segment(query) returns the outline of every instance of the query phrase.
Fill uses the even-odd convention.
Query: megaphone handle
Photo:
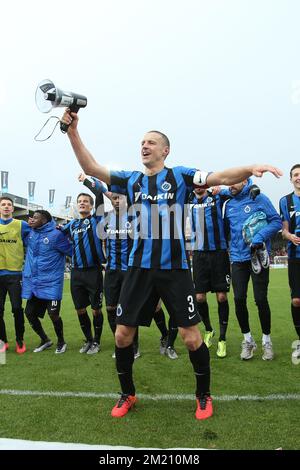
[[[62,133],[67,133],[69,126],[70,125],[61,122],[60,124],[60,128]],[[77,113],[79,111],[80,107],[76,105],[71,105],[69,109],[70,109],[70,113],[71,112]]]

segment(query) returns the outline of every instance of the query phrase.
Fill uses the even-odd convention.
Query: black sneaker
[[[34,353],[38,353],[44,351],[46,349],[50,348],[53,344],[51,340],[47,338],[46,340],[42,340],[39,346],[33,350]]]

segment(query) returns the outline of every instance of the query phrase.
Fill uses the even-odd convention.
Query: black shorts
[[[300,259],[288,259],[288,274],[289,284],[291,292],[291,298],[300,298]]]
[[[172,270],[148,269],[130,267],[127,272],[123,283],[116,315],[116,323],[128,326],[150,326],[152,318],[160,298],[164,303],[170,316],[178,327],[186,327],[194,325],[200,322],[200,317],[196,307],[195,294],[192,278],[189,270],[184,270],[176,269]]]
[[[119,303],[119,299],[121,290],[125,277],[126,271],[118,270],[106,270],[104,278],[104,291],[106,306],[114,307]]]
[[[229,254],[224,250],[217,251],[195,251],[193,254],[193,276],[196,293],[217,292],[228,292],[230,288],[230,284],[231,276]]]
[[[3,312],[7,294],[8,293],[9,295],[12,311],[13,312],[20,310],[22,307],[22,274],[16,274],[14,275],[6,275],[0,276],[0,311]]]
[[[54,300],[40,299],[34,296],[32,298],[27,300],[27,303],[25,309],[25,314],[31,316],[39,317],[40,318],[44,318],[45,313],[47,309],[49,315],[53,315],[58,316],[60,312],[61,300]]]
[[[90,305],[93,310],[98,310],[102,307],[103,285],[103,280],[102,271],[101,267],[91,267],[93,268],[72,269],[71,274],[71,293],[74,305],[76,310],[79,310],[85,308]]]

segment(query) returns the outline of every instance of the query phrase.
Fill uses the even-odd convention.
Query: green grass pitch
[[[217,397],[214,401],[214,417],[206,421],[200,422],[194,419],[195,401],[185,399],[154,400],[140,398],[135,409],[122,419],[111,419],[110,412],[116,398],[107,396],[103,398],[88,397],[48,396],[0,395],[1,404],[0,437],[37,440],[140,447],[231,449],[299,449],[299,400],[279,400],[275,395],[300,394],[300,366],[291,362],[292,343],[296,338],[291,317],[287,269],[271,270],[269,297],[272,313],[272,338],[276,356],[274,361],[266,362],[261,359],[261,332],[250,282],[248,299],[251,329],[258,346],[253,360],[242,362],[239,357],[242,338],[234,313],[232,292],[230,295],[230,314],[227,343],[228,357],[219,360],[216,356],[217,333],[211,350],[212,395]],[[83,355],[78,352],[83,340],[69,292],[69,283],[66,281],[62,312],[68,349],[64,355],[54,355],[55,347],[38,354],[32,353],[33,348],[38,345],[39,339],[26,322],[25,338],[28,351],[21,357],[14,352],[14,328],[8,303],[5,315],[10,344],[10,348],[6,356],[6,364],[0,366],[1,390],[10,390],[52,392],[87,392],[108,394],[120,392],[112,356],[114,348],[112,334],[108,325],[106,314],[100,353],[93,356]],[[188,356],[180,338],[175,342],[180,359],[172,361],[159,354],[159,332],[153,323],[150,329],[140,328],[140,346],[142,357],[135,362],[134,374],[137,393],[149,396],[168,394],[179,395],[194,394],[195,382]],[[215,296],[211,294],[209,300],[212,322],[218,334],[217,310]],[[55,336],[51,322],[46,317],[43,323],[48,334],[54,342]],[[241,400],[237,398],[245,395],[258,396],[255,400]],[[229,401],[217,399],[228,395],[238,397]],[[270,400],[261,399],[271,394],[275,397]]]

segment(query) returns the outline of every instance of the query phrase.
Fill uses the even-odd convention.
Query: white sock
[[[251,332],[249,332],[245,334],[244,335],[245,342],[246,341],[250,343],[254,340],[253,339],[251,335]]]
[[[267,335],[263,334],[262,337],[262,344],[265,345],[266,343],[270,343],[272,344],[271,340],[270,335]]]

